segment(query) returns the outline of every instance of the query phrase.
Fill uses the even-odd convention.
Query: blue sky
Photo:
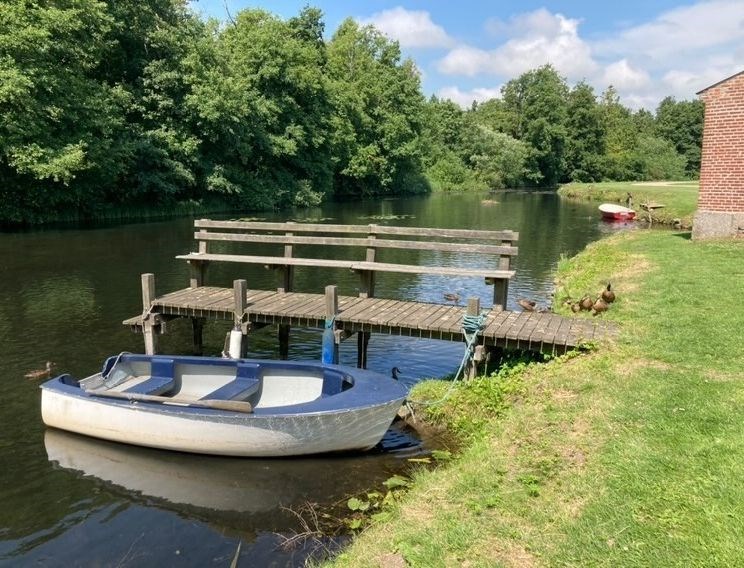
[[[744,68],[744,0],[677,1],[672,0],[576,1],[542,1],[525,0],[518,2],[461,0],[436,2],[371,0],[351,2],[317,0],[309,3],[324,11],[327,39],[331,36],[341,21],[347,17],[375,26],[388,36],[399,41],[405,55],[411,57],[421,70],[424,93],[449,98],[466,107],[474,100],[498,97],[502,84],[524,72],[545,63],[552,63],[571,85],[585,79],[600,93],[611,83],[617,89],[624,104],[632,107],[654,109],[663,96],[671,95],[679,99],[693,99],[697,91]],[[233,14],[244,8],[262,8],[285,18],[295,15],[309,2],[289,0],[265,1],[226,0],[227,6]],[[207,16],[225,19],[225,1],[221,0],[199,0],[192,3],[193,8]]]

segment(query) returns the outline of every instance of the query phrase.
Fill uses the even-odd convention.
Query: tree
[[[202,154],[200,176],[207,191],[233,197],[240,206],[254,208],[280,207],[295,203],[316,203],[331,189],[329,98],[324,74],[325,49],[313,30],[322,29],[318,12],[308,9],[298,19],[289,24],[261,10],[243,10],[236,16],[235,24],[218,33],[215,29],[190,53],[185,62],[190,90],[184,101],[202,137]]]
[[[581,81],[570,92],[568,98],[567,128],[568,132],[568,138],[566,144],[566,168],[568,177],[572,180],[586,182],[599,181],[603,178],[606,130],[602,120],[602,115],[597,103],[592,87]]]
[[[486,189],[498,189],[508,187],[517,187],[523,185],[528,176],[526,164],[530,154],[530,148],[523,142],[519,141],[504,133],[497,132],[483,125],[477,125],[469,130],[465,146],[469,152],[468,162],[475,174],[475,179],[480,182]]]
[[[634,179],[647,180],[677,180],[685,178],[686,158],[678,153],[671,142],[658,137],[644,135],[639,137],[632,156],[634,167]]]
[[[638,133],[630,111],[620,103],[617,91],[610,85],[602,94],[599,105],[603,125],[606,132],[605,146],[606,154],[604,177],[615,180],[627,180],[638,179],[638,169],[633,162]]]
[[[568,135],[566,127],[567,113],[567,96],[568,90],[564,79],[548,64],[508,82],[501,90],[507,116],[507,133],[517,139],[529,144],[533,150],[531,159],[534,169],[540,173],[539,184],[546,186],[552,186],[565,179],[565,148]]]
[[[686,172],[689,177],[698,177],[700,169],[704,108],[701,100],[689,101],[677,101],[672,97],[665,97],[656,109],[656,125],[655,134],[660,137],[672,143],[678,153],[685,157],[687,163]]]
[[[356,196],[421,190],[425,188],[422,176],[421,151],[419,140],[424,102],[421,92],[418,72],[411,60],[401,61],[399,44],[389,40],[371,26],[360,26],[351,18],[341,24],[328,45],[328,73],[333,104],[335,183],[337,193]]]
[[[25,215],[24,209],[31,210],[68,203],[84,204],[96,190],[97,183],[115,177],[126,162],[127,145],[118,143],[118,136],[123,128],[127,94],[121,89],[90,78],[107,48],[107,38],[113,24],[104,4],[91,0],[59,5],[31,4],[19,0],[5,3],[0,13],[0,115],[0,166],[3,178],[13,180],[2,191],[6,219],[19,220]]]

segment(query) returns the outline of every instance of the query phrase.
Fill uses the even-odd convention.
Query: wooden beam
[[[336,328],[335,319],[338,312],[338,294],[336,285],[330,285],[325,287],[325,326],[322,338],[322,362],[328,364],[337,364],[339,360],[338,354],[339,347],[335,332]]]
[[[394,239],[376,239],[376,235],[356,238],[317,236],[297,236],[288,231],[285,235],[278,235],[234,233],[216,233],[202,230],[194,233],[194,238],[200,241],[200,247],[206,241],[278,244],[290,245],[297,244],[304,244],[330,246],[369,247],[386,248],[408,250],[429,250],[438,251],[517,255],[519,249],[511,244],[493,245],[462,243],[451,243],[436,241],[417,241]]]
[[[145,353],[149,355],[156,354],[158,346],[158,339],[155,327],[155,318],[153,318],[151,312],[152,306],[156,298],[155,283],[155,277],[153,273],[146,273],[141,275],[142,298],[143,308],[142,324],[144,341]]]
[[[237,325],[241,324],[247,307],[247,281],[243,279],[238,279],[233,281],[234,303],[234,324]]]
[[[205,219],[195,220],[194,227],[207,229],[212,228],[236,230],[258,230],[284,232],[288,230],[292,230],[297,233],[368,233],[369,225],[318,224],[300,223],[249,222],[237,221],[220,221]],[[406,236],[468,238],[517,241],[520,233],[510,230],[492,231],[484,230],[452,229],[383,226],[378,226],[377,235],[393,235]]]

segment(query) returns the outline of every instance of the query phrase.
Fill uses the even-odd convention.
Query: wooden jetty
[[[494,287],[493,306],[486,312],[479,338],[479,358],[492,347],[558,353],[612,337],[617,332],[613,325],[581,318],[567,318],[550,313],[505,311],[509,279],[514,276],[510,259],[517,254],[516,242],[518,235],[511,231],[483,231],[359,225],[336,225],[196,220],[198,251],[177,257],[188,261],[192,269],[190,287],[156,296],[154,274],[142,274],[143,314],[124,320],[124,324],[144,333],[146,353],[157,351],[157,335],[163,332],[167,321],[177,318],[189,318],[193,321],[195,348],[200,351],[203,322],[207,320],[226,320],[240,326],[244,334],[268,325],[277,325],[282,357],[288,355],[289,327],[332,328],[336,345],[356,333],[358,344],[358,365],[365,368],[367,346],[371,333],[462,341],[464,315],[481,315],[480,299],[469,299],[467,307],[374,297],[375,275],[380,272],[482,277]],[[245,280],[235,280],[231,288],[204,285],[207,267],[212,262],[233,262],[262,265],[279,273],[276,290],[249,290]],[[316,268],[346,268],[360,275],[359,296],[339,296],[335,285],[327,286],[324,293],[292,292],[294,270],[300,267]],[[493,263],[491,267],[429,266],[380,261],[379,252],[384,249],[443,251],[458,253],[475,253]],[[364,255],[358,260],[299,257],[296,245],[323,245],[325,253],[333,246],[362,247]],[[283,247],[276,256],[209,252],[209,242],[234,243],[267,243]]]

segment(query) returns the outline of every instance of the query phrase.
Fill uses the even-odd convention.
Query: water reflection
[[[405,465],[401,458],[424,451],[421,441],[414,432],[397,422],[386,437],[391,448],[383,448],[371,454],[348,454],[296,459],[247,459],[178,453],[114,443],[51,429],[45,432],[44,443],[49,461],[57,466],[103,482],[128,493],[126,497],[155,499],[167,508],[183,505],[199,509],[208,516],[211,511],[246,513],[254,516],[263,515],[262,526],[270,525],[275,530],[287,530],[287,518],[281,508],[296,508],[307,502],[329,504],[344,498],[357,490],[357,478],[363,471],[367,476],[372,468],[382,480]]]

